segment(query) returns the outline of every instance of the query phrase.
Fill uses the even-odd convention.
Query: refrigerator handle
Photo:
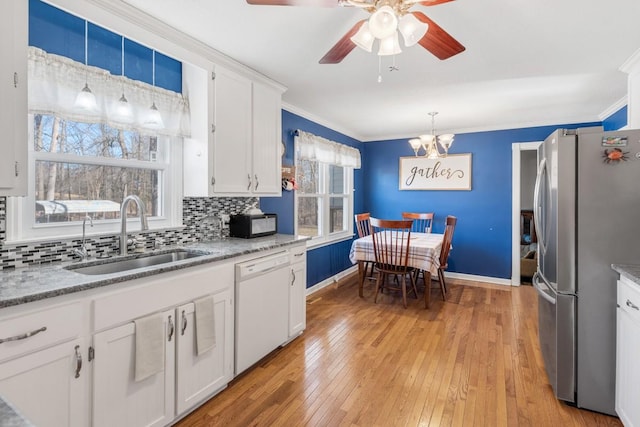
[[[546,292],[545,291],[541,286],[538,273],[536,272],[533,277],[532,280],[533,287],[535,288],[538,294],[548,302],[554,305],[556,304],[556,300]]]
[[[534,205],[535,209],[534,218],[534,226],[537,231],[538,241],[542,254],[546,253],[546,245],[544,240],[545,236],[545,233],[541,226],[540,220],[542,212],[542,204],[540,198],[541,196],[540,191],[540,187],[543,177],[547,172],[547,161],[544,157],[540,163],[538,173],[536,177],[535,185],[534,190]]]

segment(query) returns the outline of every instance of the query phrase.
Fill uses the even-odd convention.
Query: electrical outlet
[[[228,214],[222,213],[218,215],[219,216],[221,220],[222,224],[222,228],[227,228],[230,220],[230,216]]]

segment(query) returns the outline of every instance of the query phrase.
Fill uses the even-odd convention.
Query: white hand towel
[[[195,319],[196,341],[196,347],[198,356],[211,349],[216,346],[215,327],[214,300],[213,296],[208,296],[194,301],[195,307]]]
[[[162,313],[158,313],[141,318],[135,320],[135,382],[140,381],[148,377],[164,370],[165,360],[164,326]]]

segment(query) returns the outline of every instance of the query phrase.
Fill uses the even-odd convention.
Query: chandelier
[[[367,8],[372,13],[369,19],[362,24],[355,35],[350,38],[353,43],[368,52],[372,52],[374,41],[379,40],[378,56],[394,55],[401,53],[398,32],[402,35],[406,47],[414,46],[425,35],[429,27],[427,23],[422,22],[407,10],[417,1],[407,0],[387,0],[377,1],[373,4],[359,0],[346,0],[350,5]]]
[[[453,145],[454,134],[450,134],[436,135],[435,130],[435,116],[439,112],[430,112],[429,115],[431,116],[432,128],[430,135],[421,135],[417,138],[410,139],[408,142],[414,151],[416,158],[422,148],[426,152],[422,155],[430,159],[436,159],[442,157],[446,157],[449,149]],[[439,147],[442,147],[444,153],[441,152]]]

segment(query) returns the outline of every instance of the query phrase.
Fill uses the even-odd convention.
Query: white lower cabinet
[[[0,396],[11,404],[35,426],[43,427],[76,426],[81,427],[86,426],[85,416],[86,400],[86,369],[81,358],[87,347],[81,338],[27,354],[21,357],[0,363]]]
[[[294,338],[303,332],[306,327],[306,245],[294,247],[290,250],[291,274],[290,281],[289,304],[289,339]]]
[[[222,389],[233,378],[233,351],[234,347],[233,336],[233,312],[231,294],[231,289],[214,294],[215,348],[198,356],[196,350],[196,329],[194,304],[190,303],[178,308],[176,315],[179,326],[177,334],[176,371],[176,415],[181,415],[209,396],[216,391]]]
[[[171,310],[163,313],[165,336],[165,370],[138,382],[135,381],[135,324],[132,322],[95,334],[93,340],[95,355],[93,362],[94,391],[93,396],[93,427],[128,426],[165,426],[174,418],[175,372],[175,312]]]
[[[640,426],[640,408],[638,404],[640,397],[640,285],[632,283],[627,279],[623,277],[618,281],[617,316],[616,399],[616,411],[621,420],[626,427]]]
[[[135,381],[135,325],[133,321],[96,334],[93,340],[95,350],[94,373],[93,425],[97,427],[104,426],[165,426],[226,386],[233,376],[233,305],[231,289],[227,288],[212,295],[214,306],[215,344],[213,348],[199,355],[196,351],[196,324],[194,303],[188,303],[163,312],[165,339],[165,366],[163,371],[140,381]]]

